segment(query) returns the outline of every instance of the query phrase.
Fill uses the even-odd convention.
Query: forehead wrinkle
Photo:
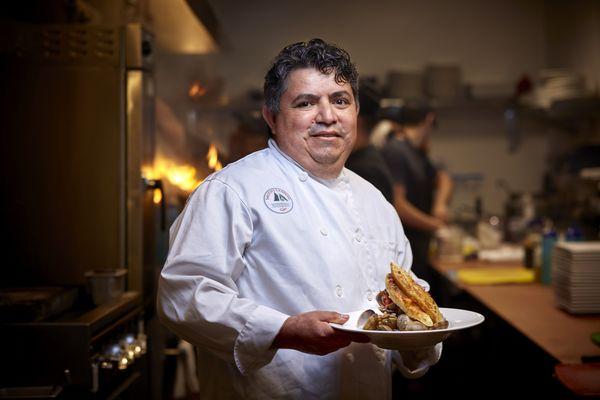
[[[330,99],[338,98],[345,95],[354,98],[353,91],[349,83],[345,81],[341,82],[336,81],[333,74],[325,74],[318,70],[313,68],[299,68],[293,70],[288,74],[283,83],[283,89],[281,93],[280,102],[285,94],[293,94],[289,92],[292,86],[296,89],[302,90],[302,86],[308,85],[309,87],[315,84],[311,79],[303,75],[303,72],[312,70],[321,76],[321,78],[331,78],[335,84],[340,90],[336,90],[335,92],[326,94],[318,94],[307,92],[301,93],[292,99],[288,100],[288,104],[295,102],[302,98],[313,100],[317,100],[324,96]],[[322,85],[317,84],[315,88],[318,90]]]

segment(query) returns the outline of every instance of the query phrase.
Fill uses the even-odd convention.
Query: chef
[[[198,348],[198,369],[202,398],[287,399],[324,399],[335,398],[382,399],[391,398],[392,357],[405,377],[420,377],[441,355],[441,345],[416,352],[390,352],[365,342],[367,336],[336,331],[329,323],[345,323],[348,312],[378,307],[375,296],[383,287],[390,260],[410,269],[412,259],[411,249],[395,210],[372,185],[343,166],[355,142],[358,110],[358,73],[347,52],[318,39],[286,46],[276,58],[265,78],[263,115],[272,133],[268,148],[254,153],[209,176],[190,197],[184,210],[171,228],[169,255],[160,277],[158,299],[159,314],[165,325]],[[427,282],[418,282],[428,289]]]

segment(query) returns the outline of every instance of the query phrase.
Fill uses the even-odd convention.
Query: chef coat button
[[[386,355],[385,350],[382,349],[377,347],[378,348],[374,348],[375,355],[377,359],[378,359],[380,363],[385,364],[386,362]]]
[[[327,236],[328,234],[328,232],[326,228],[322,227],[320,230],[320,232],[323,236]]]
[[[335,288],[335,293],[338,298],[344,297],[343,296],[343,288],[339,285],[338,284]]]
[[[366,293],[368,301],[372,301],[373,299],[373,293],[369,288]]]
[[[362,240],[362,233],[360,228],[356,228],[355,231],[355,239],[357,242],[361,242]]]
[[[346,355],[345,356],[348,362],[353,363],[354,361],[354,355],[351,353],[346,353]]]
[[[306,172],[303,172],[298,175],[298,178],[301,182],[305,182],[306,181],[308,176]]]

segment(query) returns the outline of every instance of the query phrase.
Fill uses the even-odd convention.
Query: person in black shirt
[[[369,87],[362,87],[359,92],[360,110],[357,122],[357,137],[352,152],[346,162],[346,167],[374,185],[381,192],[388,202],[394,205],[394,196],[393,191],[392,176],[381,154],[374,146],[369,143],[370,134],[376,121],[376,114],[378,110],[378,97]]]
[[[429,243],[433,233],[446,225],[448,218],[448,204],[452,189],[451,177],[444,171],[435,168],[427,154],[431,134],[435,121],[435,112],[425,103],[408,103],[403,106],[384,110],[383,117],[392,121],[392,131],[386,144],[381,151],[393,177],[394,205],[405,228],[405,232],[410,242],[414,257],[413,270],[419,276],[429,277]]]

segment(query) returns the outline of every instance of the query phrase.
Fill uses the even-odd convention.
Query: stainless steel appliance
[[[49,26],[21,27],[11,30],[13,47],[2,56],[1,71],[3,93],[1,162],[3,195],[1,201],[4,243],[10,251],[5,255],[1,286],[42,284],[83,285],[85,271],[128,268],[128,289],[142,292],[145,300],[150,296],[157,261],[153,255],[155,231],[160,213],[152,200],[152,188],[142,179],[142,166],[154,162],[154,93],[152,36],[138,24],[123,26]]]
[[[76,307],[58,317],[43,321],[2,323],[0,334],[0,349],[3,360],[0,382],[0,399],[17,398],[103,399],[120,397],[126,399],[151,398],[146,377],[148,368],[147,339],[139,292],[127,292],[116,301],[94,308]]]
[[[2,195],[0,199],[1,239],[5,249],[0,274],[0,288],[64,286],[84,288],[86,271],[127,269],[127,293],[136,292],[135,308],[130,320],[142,319],[151,327],[159,324],[152,318],[156,277],[162,263],[157,254],[157,240],[161,224],[161,204],[153,203],[153,190],[161,190],[161,182],[143,180],[142,167],[154,161],[154,92],[152,35],[138,23],[125,26],[46,25],[0,27],[3,39],[0,47],[0,89],[2,132],[0,136],[0,159]],[[94,308],[80,296],[74,307],[78,316],[72,316],[72,310],[46,320],[25,322],[17,331],[14,325],[1,326],[3,340],[13,343],[21,334],[37,346],[23,347],[17,366],[44,364],[22,372],[21,379],[14,380],[16,375],[1,373],[0,387],[53,386],[62,383],[64,369],[70,369],[70,380],[92,394],[106,390],[133,372],[120,371],[103,387],[95,388],[91,373],[94,361],[91,346],[101,346],[104,339],[95,342],[97,337],[113,337],[123,330],[123,314],[103,306]],[[104,322],[101,330],[95,331],[94,325],[80,322],[90,313]],[[10,368],[12,361],[3,355],[3,367]],[[73,369],[67,365],[73,359],[78,360]],[[5,336],[18,331],[18,337]],[[149,378],[152,383],[160,380]]]

